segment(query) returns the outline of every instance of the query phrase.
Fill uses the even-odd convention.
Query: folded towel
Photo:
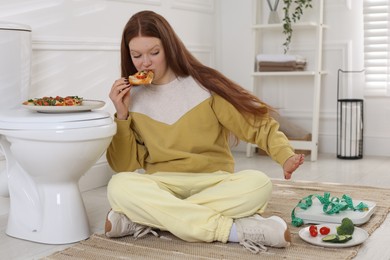
[[[306,58],[302,57],[304,56],[296,55],[296,62],[299,63],[306,63],[307,59],[306,61]]]
[[[294,61],[280,62],[274,62],[266,61],[262,61],[258,63],[260,67],[265,66],[273,66],[284,67],[282,66],[289,67],[289,66],[293,67],[298,63]]]
[[[256,56],[256,60],[259,62],[280,62],[299,61],[305,61],[307,60],[303,57],[299,55],[292,55],[274,54],[259,54]]]
[[[258,65],[258,71],[284,71],[302,71],[304,70],[306,66],[306,62],[301,62],[289,61],[287,62],[258,62],[257,67]]]
[[[284,66],[280,67],[274,66],[263,66],[265,67],[260,67],[259,70],[261,72],[269,72],[286,71],[296,71],[295,67],[290,67]]]

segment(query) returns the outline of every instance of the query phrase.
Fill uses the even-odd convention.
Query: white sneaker
[[[291,239],[291,234],[289,230],[286,222],[280,217],[274,216],[268,218],[264,218],[256,214],[256,215],[249,217],[238,219],[235,220],[239,242],[246,248],[254,253],[257,253],[262,250],[265,251],[267,250],[266,246],[275,247],[286,247],[290,245]]]
[[[149,227],[132,222],[126,215],[110,210],[106,217],[105,228],[105,235],[110,238],[121,237],[125,236],[132,235],[137,238],[141,237],[149,233],[151,233],[158,237],[158,234]]]

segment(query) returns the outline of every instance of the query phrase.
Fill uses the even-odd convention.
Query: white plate
[[[345,210],[341,211],[337,214],[327,214],[323,212],[323,206],[318,199],[313,198],[313,202],[312,206],[305,210],[298,207],[295,209],[295,213],[296,217],[301,218],[304,222],[306,224],[312,223],[316,224],[327,223],[331,223],[340,224],[343,218],[347,217],[350,218],[355,225],[361,225],[367,222],[375,211],[376,203],[370,201],[358,200],[353,200],[353,204],[355,207],[358,203],[363,202],[368,206],[369,210],[367,211],[357,211],[359,210],[354,211],[350,209]]]
[[[352,235],[352,239],[344,243],[339,243],[323,242],[321,239],[327,235],[321,235],[319,231],[322,226],[326,226],[330,228],[330,232],[328,235],[331,234],[337,234],[336,227],[341,225],[339,224],[322,224],[320,225],[316,225],[318,230],[318,233],[317,237],[312,237],[309,230],[310,226],[303,228],[299,231],[299,235],[301,239],[311,244],[324,247],[330,247],[339,248],[355,246],[360,244],[364,242],[369,236],[369,234],[363,229],[356,227],[355,226],[354,232]]]
[[[82,104],[78,106],[40,106],[26,105],[22,105],[24,108],[35,111],[45,113],[63,113],[76,112],[89,111],[93,109],[97,109],[102,107],[106,104],[105,103],[104,101],[96,100],[83,100]]]

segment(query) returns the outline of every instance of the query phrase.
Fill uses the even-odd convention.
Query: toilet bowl
[[[63,113],[42,113],[38,111],[31,111],[26,107],[22,107],[22,102],[30,98],[31,60],[32,55],[31,32],[31,26],[0,21],[0,159],[3,165],[4,157],[6,168],[0,172],[0,196],[10,196],[10,201],[8,221],[6,232],[9,236],[32,241],[49,244],[64,244],[76,242],[88,238],[90,234],[88,219],[78,186],[78,182],[82,175],[87,172],[104,153],[116,131],[116,125],[109,113],[100,110]]]
[[[78,186],[78,182],[82,175],[101,157],[116,131],[116,125],[108,113],[96,111],[87,112],[56,114],[49,114],[34,112],[22,109],[9,110],[0,112],[0,143],[6,158],[6,164],[10,202],[10,208],[6,232],[9,236],[42,243],[53,244],[65,244],[79,241],[88,238],[90,234],[88,219]]]

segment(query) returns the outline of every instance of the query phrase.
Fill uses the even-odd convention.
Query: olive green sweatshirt
[[[231,132],[241,140],[256,144],[268,154],[277,162],[282,165],[294,152],[285,135],[279,131],[279,124],[272,118],[263,119],[257,118],[255,123],[256,127],[246,118],[232,105],[220,96],[213,94],[199,85],[192,77],[177,79],[165,85],[154,85],[133,87],[131,91],[131,103],[129,116],[127,120],[116,120],[117,130],[107,151],[107,160],[115,172],[132,171],[139,169],[145,169],[146,173],[162,172],[210,172],[221,171],[234,172],[234,159],[231,153],[229,141]]]

